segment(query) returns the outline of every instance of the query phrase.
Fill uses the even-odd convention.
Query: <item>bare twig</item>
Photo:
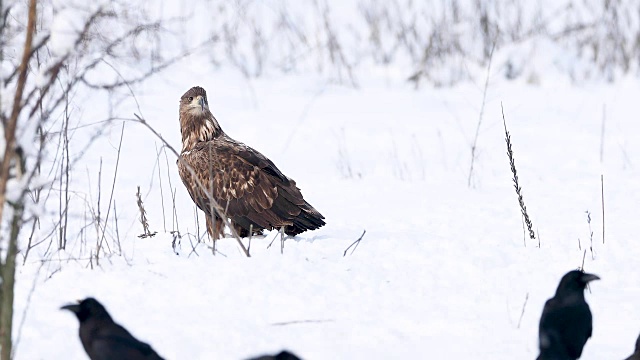
[[[272,240],[267,247],[267,249],[269,249],[280,234],[280,233],[279,229],[278,231]]]
[[[521,322],[523,318],[525,311],[529,296],[529,293],[527,292],[524,303],[522,309],[521,315],[520,315],[517,327],[519,329],[521,325]]]
[[[153,237],[158,233],[156,232],[151,233],[149,229],[148,220],[147,222],[146,212],[141,196],[140,190],[140,186],[138,186],[136,195],[137,201],[137,205],[140,212],[140,221],[143,227],[143,234],[142,234],[137,237],[142,238]]]
[[[606,113],[606,104],[603,105],[602,115],[601,132],[600,153],[600,162],[603,163],[604,155],[604,147],[605,133]]]
[[[4,261],[0,261],[0,272],[2,283],[0,287],[0,360],[10,360],[12,356],[12,334],[14,311],[14,298],[16,263],[16,259],[18,251],[18,235],[22,226],[25,190],[14,207],[10,228],[10,232]],[[25,45],[19,67],[18,78],[10,117],[7,123],[3,119],[5,142],[4,156],[0,171],[0,223],[2,223],[4,209],[7,203],[6,193],[10,172],[11,160],[15,158],[16,133],[18,117],[23,109],[22,99],[29,69],[29,64],[34,35],[36,31],[37,11],[37,0],[29,0]]]
[[[101,185],[102,163],[102,157],[100,157],[100,160],[98,176],[98,185],[97,204],[97,208],[95,214],[91,208],[92,214],[95,222],[96,232],[96,249],[95,253],[96,261],[96,265],[99,265],[99,259],[101,247],[100,234],[101,212]]]
[[[602,239],[603,245],[605,242],[605,213],[604,194],[603,175],[602,173],[601,175],[601,198],[602,218]]]
[[[281,246],[280,250],[282,255],[284,251],[285,234],[284,233],[284,227],[283,225],[280,229],[280,236]]]
[[[107,211],[104,222],[105,225],[102,232],[101,239],[101,243],[105,238],[105,233],[107,228],[106,225],[108,221],[111,210],[112,203],[115,190],[116,181],[119,165],[121,150],[123,137],[124,135],[125,123],[123,123],[122,126],[120,138],[117,153],[116,161],[113,178],[112,182],[112,186],[109,199]]]
[[[335,320],[329,319],[319,319],[317,320],[310,319],[306,320],[297,320],[285,322],[278,322],[270,324],[272,326],[282,326],[293,325],[302,324],[319,323],[323,323],[332,322]]]
[[[590,251],[592,255],[592,260],[594,260],[593,245],[593,231],[591,227],[591,215],[589,211],[587,211],[589,210],[585,211],[587,215],[587,220],[589,229],[590,247]]]
[[[118,255],[122,255],[122,249],[120,241],[119,231],[118,220],[116,202],[114,199],[114,206],[113,204],[114,212],[114,219],[116,238],[116,242],[118,249]]]
[[[493,55],[496,45],[496,41],[494,41],[491,51],[489,55],[489,60],[485,82],[484,88],[481,108],[477,125],[473,142],[471,149],[471,161],[468,178],[468,187],[471,187],[471,181],[473,173],[475,160],[476,158],[477,143],[482,122],[485,105],[486,101],[486,97],[490,75],[492,61]]]
[[[157,148],[157,145],[156,148],[156,161],[158,173],[158,177],[160,189],[160,194],[162,210],[163,222],[163,228],[165,233],[167,231],[166,226],[166,217],[165,212],[164,197],[164,193],[162,183],[162,179],[160,171],[160,152]],[[171,190],[171,185],[170,188]]]
[[[15,140],[18,118],[23,108],[22,100],[27,78],[32,44],[35,31],[36,13],[36,0],[30,0],[26,38],[21,62],[19,67],[17,85],[13,101],[12,110],[8,122],[4,126],[5,145],[4,156],[0,169],[0,223],[2,220],[5,201],[7,183],[9,178],[9,172],[11,161],[14,157],[15,151]],[[3,360],[5,354],[4,345],[2,350]],[[0,337],[5,336],[0,333]],[[6,353],[8,359],[9,353]]]
[[[179,224],[176,207],[175,194],[175,189],[172,184],[170,168],[168,158],[166,151],[166,146],[163,146],[162,149],[165,157],[166,165],[167,176],[169,188],[172,194],[172,215],[173,213],[172,220],[172,231],[176,230],[179,231]]]
[[[350,254],[351,256],[358,246],[360,242],[363,238],[366,232],[366,229],[365,229],[359,238],[346,248],[343,254],[343,257],[346,256],[348,250],[352,247],[354,247]]]

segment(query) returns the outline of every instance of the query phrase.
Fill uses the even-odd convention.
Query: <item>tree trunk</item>
[[[16,259],[18,248],[17,243],[20,230],[22,223],[23,205],[24,197],[22,195],[15,208],[11,223],[11,228],[8,248],[5,261],[2,268],[2,297],[0,305],[0,344],[1,348],[0,355],[0,360],[10,360],[12,348],[12,328],[13,308],[16,264]]]
[[[15,138],[18,118],[23,106],[22,99],[28,73],[28,66],[32,55],[31,52],[36,23],[36,10],[37,0],[29,0],[28,22],[27,24],[25,44],[20,65],[19,65],[17,82],[10,116],[4,124],[5,139],[6,143],[0,171],[0,224],[2,223],[5,206],[10,205],[6,201],[6,189],[9,178],[11,160],[17,160],[15,150]],[[24,197],[24,192],[13,206],[14,210],[11,221],[10,236],[8,240],[6,257],[0,268],[1,281],[0,316],[0,360],[10,360],[12,349],[12,328],[16,257],[18,249],[18,236],[22,220]]]

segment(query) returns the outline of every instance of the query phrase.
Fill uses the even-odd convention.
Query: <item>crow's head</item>
[[[559,284],[557,289],[556,294],[579,293],[582,294],[585,288],[589,282],[600,279],[597,275],[586,273],[582,271],[578,270],[573,270],[564,275]]]
[[[108,320],[112,319],[102,304],[101,304],[95,299],[90,297],[83,300],[79,301],[75,304],[69,304],[61,307],[61,309],[70,311],[75,314],[78,319],[81,323],[91,318],[110,319]]]

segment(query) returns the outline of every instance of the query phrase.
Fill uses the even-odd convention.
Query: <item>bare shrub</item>
[[[183,57],[189,52],[166,52],[160,45],[160,37],[165,25],[179,19],[150,18],[142,7],[132,7],[125,1],[62,1],[52,2],[31,0],[27,2],[0,2],[1,31],[0,56],[4,71],[0,78],[0,118],[2,122],[0,189],[0,246],[3,250],[0,273],[2,282],[0,297],[0,342],[2,359],[12,358],[11,335],[13,308],[13,291],[17,253],[22,249],[25,262],[34,249],[40,249],[39,257],[49,257],[59,251],[68,251],[71,239],[80,241],[78,256],[89,252],[89,266],[97,265],[101,256],[121,253],[116,209],[113,195],[117,173],[117,164],[109,185],[111,193],[107,202],[100,198],[103,175],[98,172],[98,195],[95,203],[87,194],[70,188],[75,167],[86,152],[118,116],[115,105],[124,97],[119,90],[126,89],[130,92],[135,85],[143,82]],[[79,106],[100,94],[108,98],[104,118],[91,123],[82,118]],[[70,226],[69,216],[84,217],[85,224]],[[85,208],[84,214],[69,214],[73,203],[79,203],[75,208]],[[86,236],[88,227],[95,227],[95,236]],[[162,41],[171,42],[171,34],[165,34]],[[21,235],[23,229],[29,229],[29,236]],[[80,129],[88,132],[79,137]]]

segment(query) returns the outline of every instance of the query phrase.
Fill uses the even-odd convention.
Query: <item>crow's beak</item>
[[[584,275],[583,273],[582,280],[585,282],[583,283],[588,283],[595,280],[600,280],[600,277],[594,274],[585,273]]]
[[[59,309],[64,310],[68,310],[76,314],[78,313],[80,309],[80,305],[78,304],[70,304],[63,306]]]
[[[200,97],[199,100],[198,100],[201,107],[201,110],[204,111],[205,109],[205,101],[204,97]]]

